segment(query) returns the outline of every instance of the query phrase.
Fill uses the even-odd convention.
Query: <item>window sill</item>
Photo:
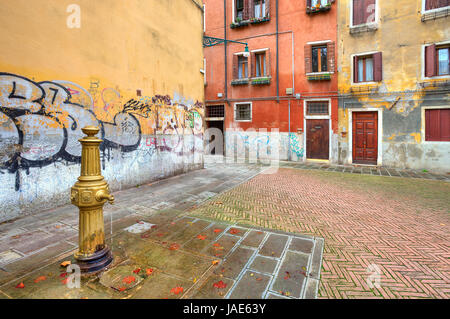
[[[242,21],[235,23],[237,22],[234,22],[230,24],[230,28],[233,29],[242,27],[250,25],[249,24],[249,20],[244,20],[246,21]]]
[[[378,28],[378,24],[376,23],[372,23],[368,24],[364,24],[355,26],[350,26],[350,34],[356,34],[366,32],[372,32],[377,30]]]
[[[316,72],[312,73],[308,73],[306,74],[308,82],[309,81],[316,81],[331,80],[331,75],[334,73],[328,72]]]
[[[331,3],[328,5],[317,7],[307,7],[306,9],[306,13],[308,14],[312,14],[317,13],[330,11],[331,9]]]
[[[255,77],[251,79],[251,84],[254,85],[265,85],[270,84],[271,80],[271,77]]]
[[[441,18],[446,17],[450,15],[450,7],[445,7],[443,8],[435,9],[422,12],[421,21],[424,22],[430,20],[434,20],[438,18]]]
[[[231,81],[231,85],[235,86],[236,85],[247,85],[249,83],[249,79],[247,78],[243,79],[235,79]]]
[[[251,118],[250,120],[234,120],[234,122],[252,122]]]
[[[254,18],[250,20],[250,23],[253,24],[258,24],[270,21],[270,17],[266,17],[262,18]]]
[[[450,76],[437,76],[439,77],[427,78],[426,77],[425,82],[418,83],[419,87],[423,89],[431,89],[446,88],[450,87]]]

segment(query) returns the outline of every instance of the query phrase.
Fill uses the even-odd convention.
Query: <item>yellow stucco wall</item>
[[[129,99],[137,97],[137,90],[141,90],[141,96],[168,95],[174,99],[174,93],[188,100],[203,102],[204,96],[203,76],[199,70],[203,68],[202,33],[202,11],[190,0],[163,1],[157,0],[104,0],[100,1],[84,0],[13,0],[1,0],[0,39],[0,71],[22,76],[37,82],[57,80],[70,81],[88,90],[94,101],[93,110],[99,119],[109,121]],[[73,3],[78,4],[81,10],[81,28],[68,28],[66,23],[72,12],[66,12],[68,6]],[[154,123],[141,118],[141,127],[144,134],[152,134]],[[77,95],[71,98],[76,101]]]
[[[430,82],[432,83],[449,80],[447,79],[424,79],[424,45],[441,42],[450,41],[449,17],[440,18],[421,22],[423,0],[403,0],[393,1],[377,0],[376,16],[377,30],[354,34],[350,34],[352,0],[339,0],[338,5],[338,86],[340,94],[352,94],[353,101],[360,102],[363,107],[374,107],[387,109],[406,117],[410,113],[420,106],[427,91],[435,89],[435,85],[431,84],[424,90],[418,83]],[[383,52],[383,81],[365,85],[352,84],[352,55],[367,52]],[[349,115],[348,108],[340,106],[339,113],[339,130],[348,132],[349,124]],[[420,128],[415,128],[416,132],[407,132],[413,143],[422,141]],[[341,141],[348,142],[348,134],[341,137]],[[372,96],[369,92],[376,93]],[[389,140],[395,139],[394,135]]]

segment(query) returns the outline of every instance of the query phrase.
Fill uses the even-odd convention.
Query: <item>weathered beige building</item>
[[[373,0],[339,0],[338,5],[338,83],[340,96],[339,111],[339,163],[348,163],[372,164],[403,168],[449,170],[450,164],[450,83],[449,60],[450,36],[450,3],[445,1],[425,0],[403,0],[395,1]]]

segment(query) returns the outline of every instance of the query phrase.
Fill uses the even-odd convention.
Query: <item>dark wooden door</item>
[[[353,112],[353,121],[352,125],[353,129],[353,139],[352,143],[353,153],[353,163],[366,164],[377,164],[378,146],[378,112]]]
[[[317,119],[315,120],[306,120],[306,154],[307,158],[312,159],[329,159],[329,119]]]

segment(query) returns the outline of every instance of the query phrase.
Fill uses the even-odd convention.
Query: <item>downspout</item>
[[[224,0],[224,46],[224,56],[225,64],[224,62],[225,68],[225,72],[224,77],[225,81],[224,85],[225,103],[226,101],[228,105],[230,105],[229,100],[228,102],[227,88],[228,79],[227,78],[227,15],[226,0]]]
[[[288,139],[289,143],[288,152],[288,161],[291,161],[291,143],[290,139],[291,133],[290,129],[291,123],[291,102],[290,98],[288,102],[289,104],[289,110],[288,115],[289,113],[288,124]]]
[[[276,66],[277,86],[277,103],[281,102],[280,101],[279,98],[279,33],[278,35],[279,29],[279,25],[278,21],[279,17],[279,2],[280,1],[276,0]]]

